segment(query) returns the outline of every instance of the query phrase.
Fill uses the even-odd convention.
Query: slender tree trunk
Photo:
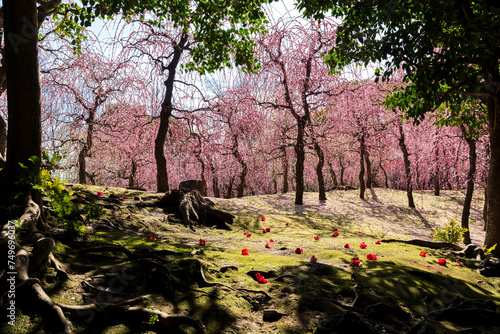
[[[132,158],[131,164],[132,166],[131,171],[129,176],[129,180],[128,187],[130,188],[134,188],[135,186],[135,177],[137,170],[137,165],[133,159]]]
[[[87,147],[85,143],[80,151],[78,159],[79,173],[79,183],[82,184],[86,184],[86,175],[87,177],[86,168],[86,163],[87,151]]]
[[[209,159],[210,169],[210,170],[212,174],[212,190],[213,188],[214,197],[219,198],[220,196],[219,185],[215,167],[212,161],[210,160]]]
[[[325,185],[323,172],[324,160],[324,154],[321,148],[317,142],[314,143],[314,148],[318,156],[318,163],[316,169],[317,176],[318,180],[319,194],[319,200],[321,201],[325,201],[327,200],[326,195]]]
[[[79,184],[87,184],[87,180],[86,177],[87,175],[85,158],[90,157],[92,153],[93,145],[94,124],[97,107],[101,105],[103,101],[100,97],[96,97],[96,100],[94,104],[95,108],[87,111],[89,114],[87,120],[86,118],[87,128],[86,137],[86,141],[79,154]]]
[[[283,186],[282,193],[287,193],[289,190],[289,185],[288,181],[289,173],[289,163],[287,154],[286,149],[287,148],[283,146],[282,148],[283,158]]]
[[[2,174],[4,178],[0,182],[0,197],[11,195],[12,187],[19,178],[20,167],[19,163],[30,166],[29,158],[35,156],[41,159],[41,101],[38,56],[38,29],[36,0],[22,1],[4,0],[5,53],[3,58],[7,77],[8,122],[6,164]],[[3,206],[8,204],[2,201]],[[22,189],[26,192],[30,189]],[[34,200],[40,205],[40,201]]]
[[[362,200],[363,199],[365,198],[364,194],[366,189],[364,178],[365,170],[365,163],[364,159],[365,153],[365,140],[364,133],[362,133],[360,139],[360,167],[359,176],[360,192],[359,196]]]
[[[345,186],[344,176],[346,167],[344,166],[343,161],[341,156],[339,156],[340,174],[340,182],[341,186]]]
[[[466,196],[464,202],[463,208],[461,225],[463,228],[467,228],[467,232],[464,233],[464,244],[470,244],[471,240],[469,228],[469,223],[470,209],[473,195],[474,187],[474,181],[476,170],[476,163],[477,159],[476,150],[476,141],[467,134],[464,126],[462,124],[461,129],[466,141],[467,141],[469,148],[469,170],[467,176],[467,185]]]
[[[500,93],[497,89],[493,96],[488,96],[487,100],[488,122],[488,126],[490,138],[490,159],[487,183],[487,199],[488,203],[487,226],[486,234],[484,243],[487,247],[491,247],[497,243],[497,246],[493,253],[496,257],[500,255],[500,124]],[[498,67],[495,68],[496,73],[492,79],[495,82],[500,82],[500,76],[498,72]]]
[[[303,205],[304,183],[304,168],[305,156],[304,141],[305,127],[306,121],[300,117],[297,121],[298,132],[295,146],[296,158],[296,188],[295,205]]]
[[[328,163],[330,173],[332,180],[333,187],[336,188],[338,185],[337,177],[335,172],[334,170],[331,162]]]
[[[232,198],[233,185],[234,181],[234,177],[232,177],[229,182],[227,191],[226,196],[227,199]]]
[[[386,171],[383,167],[381,163],[381,160],[379,163],[379,167],[382,171],[384,175],[384,187],[388,189],[390,188],[389,185],[387,172]]]
[[[367,178],[366,183],[366,188],[370,189],[371,187],[372,189],[373,181],[373,175],[372,166],[370,158],[369,153],[366,147],[365,148],[365,153],[364,153],[366,165]]]
[[[173,106],[172,102],[176,70],[181,56],[188,39],[187,33],[183,33],[178,44],[174,44],[174,51],[172,59],[166,68],[168,72],[167,80],[164,82],[165,88],[165,96],[161,106],[160,119],[160,123],[157,135],[155,141],[155,150],[154,148],[157,171],[157,192],[169,192],[169,187],[167,165],[164,153],[164,145],[165,143],[169,125],[169,121],[172,114]]]
[[[239,198],[243,197],[245,188],[246,186],[246,177],[248,170],[247,164],[246,164],[238,150],[238,139],[237,135],[233,135],[233,142],[232,153],[233,155],[241,166],[242,168],[240,175],[240,181],[237,190],[237,197]]]
[[[402,151],[403,155],[404,163],[405,167],[406,183],[408,202],[408,206],[411,208],[415,208],[415,206],[412,191],[412,186],[411,167],[409,158],[409,154],[406,146],[404,133],[402,124],[400,121],[398,124],[400,136],[399,139],[399,145]]]

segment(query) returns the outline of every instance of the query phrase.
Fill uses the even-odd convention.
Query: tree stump
[[[218,228],[230,230],[230,226],[233,222],[234,217],[232,214],[216,209],[214,203],[207,198],[202,197],[197,190],[176,189],[167,193],[158,201],[157,205],[160,207],[167,207],[172,206],[177,207],[182,217],[185,224],[191,226],[195,225],[214,226]]]

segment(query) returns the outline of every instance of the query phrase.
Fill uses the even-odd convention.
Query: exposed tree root
[[[383,239],[385,240],[381,240],[381,242],[389,243],[390,242],[398,242],[408,244],[421,246],[436,249],[452,249],[456,251],[462,251],[462,247],[459,246],[455,244],[446,242],[437,242],[429,241],[418,239],[407,240],[391,239]]]
[[[57,304],[61,309],[68,314],[70,318],[82,321],[88,325],[95,325],[124,324],[134,329],[138,328],[150,330],[160,333],[183,333],[182,327],[186,326],[191,327],[199,334],[206,334],[206,329],[203,323],[193,318],[185,316],[171,316],[161,311],[149,309],[141,307],[132,307],[130,306],[141,302],[150,296],[142,296],[116,304],[106,303],[102,304],[72,305]],[[153,325],[150,325],[150,320],[157,318]]]

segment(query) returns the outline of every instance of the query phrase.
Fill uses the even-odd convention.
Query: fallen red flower
[[[360,261],[358,257],[355,257],[352,259],[352,263],[351,261],[350,266],[355,267],[359,267],[363,265],[361,261]]]
[[[339,232],[337,231],[335,231],[332,235],[332,237],[338,237],[339,236]]]
[[[425,251],[421,251],[420,254],[421,257],[426,257],[426,252]]]
[[[249,252],[248,249],[244,248],[246,249],[242,249],[242,255],[247,256],[249,256]]]
[[[461,262],[457,259],[454,261],[458,264],[461,264]]]
[[[378,260],[378,256],[375,254],[368,254],[367,256],[367,260],[377,261]]]
[[[265,283],[269,283],[269,281],[263,277],[260,273],[256,273],[256,278],[258,282],[259,283],[263,284]]]
[[[199,246],[206,246],[205,240],[204,239],[200,239],[199,242]]]
[[[296,254],[302,254],[303,253],[303,249],[301,248],[296,248],[295,251]]]
[[[374,243],[376,244],[381,244],[381,241],[379,240]]]
[[[442,266],[446,265],[446,261],[447,263],[446,259],[442,258],[438,260],[438,264],[440,265],[444,265]]]
[[[277,240],[271,239],[270,238],[269,242],[275,242]]]
[[[360,248],[364,249],[364,248],[368,247],[367,246],[365,242],[363,242],[360,244]]]
[[[272,230],[268,227],[266,228],[265,229],[266,232],[270,232]]]
[[[266,228],[264,228],[263,231],[263,233],[267,233]]]
[[[102,192],[98,192],[97,195],[99,197],[100,197],[104,194]]]
[[[251,237],[253,235],[251,233],[247,233],[246,235],[247,237]]]
[[[290,223],[288,222],[284,224],[287,226],[289,226]]]
[[[265,217],[263,215],[261,218],[262,221],[265,221]]]
[[[319,240],[319,236],[315,235],[317,236],[314,236],[315,241],[316,240]]]
[[[311,263],[317,263],[317,257],[316,259],[315,255],[312,255],[311,259],[310,260]]]
[[[122,198],[123,200],[127,200],[129,198],[127,196],[123,196]]]
[[[273,248],[267,243],[266,243],[265,248],[270,248],[268,249]]]
[[[156,241],[156,237],[153,235],[147,234],[149,235],[144,236],[147,238],[151,240]]]
[[[350,248],[350,246],[347,242],[344,246],[344,248]]]
[[[362,232],[360,231],[356,232],[359,234],[362,234]]]

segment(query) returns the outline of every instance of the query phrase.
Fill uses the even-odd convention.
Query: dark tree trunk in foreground
[[[474,190],[474,181],[476,170],[476,163],[477,159],[476,150],[476,141],[467,134],[465,129],[463,125],[461,127],[462,132],[469,147],[469,170],[467,176],[467,185],[466,196],[464,202],[462,216],[461,225],[463,228],[467,228],[467,232],[464,235],[464,244],[469,244],[472,242],[470,237],[469,224],[470,209]]]
[[[500,93],[497,89],[494,93],[487,97],[487,105],[490,141],[490,160],[488,177],[487,182],[487,226],[485,240],[485,245],[490,248],[497,243],[497,246],[493,253],[496,257],[500,255],[500,125]],[[500,76],[498,70],[498,66],[495,66],[496,73],[494,78],[491,79],[495,82],[500,82]],[[495,73],[491,70],[490,73]]]
[[[408,203],[409,208],[415,208],[415,206],[412,191],[412,186],[411,167],[409,158],[409,154],[406,146],[404,133],[402,123],[399,121],[398,125],[400,137],[399,138],[399,145],[402,151],[404,160],[406,180],[407,191]]]
[[[36,1],[4,1],[5,31],[6,42],[5,49],[5,62],[7,78],[8,120],[7,149],[7,157],[4,182],[11,183],[19,178],[19,162],[31,166],[28,160],[32,155],[41,158],[41,105],[37,41],[38,35],[38,23],[36,19]]]
[[[295,205],[303,205],[304,183],[304,167],[305,157],[304,142],[305,124],[305,120],[302,118],[297,118],[297,126],[298,130],[296,142],[295,146],[294,146],[296,154],[296,188]]]

